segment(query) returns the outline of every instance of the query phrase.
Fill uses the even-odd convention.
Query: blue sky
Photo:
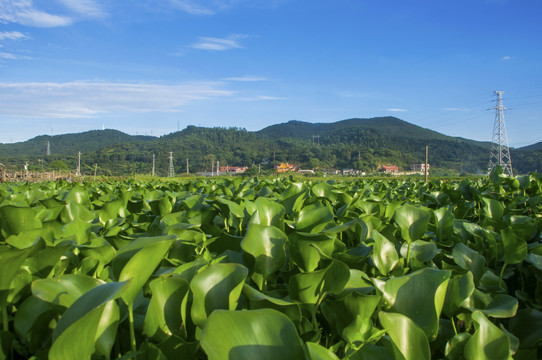
[[[518,147],[542,141],[542,2],[538,0],[139,0],[0,0],[0,143],[23,141],[40,134],[59,134],[111,127],[132,134],[164,135],[190,125],[203,126],[240,127],[253,130],[294,119],[311,122],[332,122],[354,117],[395,116],[414,124],[450,135],[485,141],[491,140],[494,119],[495,89],[504,91],[505,118],[510,146]]]

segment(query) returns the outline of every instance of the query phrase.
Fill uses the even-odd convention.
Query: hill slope
[[[190,126],[183,130],[157,138],[131,136],[115,130],[95,131],[51,137],[41,136],[23,143],[0,145],[0,163],[20,166],[23,160],[37,166],[37,159],[45,159],[46,166],[54,160],[63,160],[69,168],[74,168],[78,151],[82,151],[82,162],[90,168],[95,164],[105,172],[116,174],[150,173],[154,154],[157,175],[166,175],[169,164],[169,152],[173,152],[175,171],[186,172],[186,163],[188,158],[190,172],[207,171],[216,166],[217,161],[222,165],[242,165],[263,164],[263,169],[272,167],[272,161],[293,163],[306,168],[352,168],[372,172],[384,164],[394,164],[405,170],[409,170],[411,164],[424,162],[425,147],[429,145],[429,161],[434,174],[439,168],[449,174],[468,173],[486,173],[490,143],[448,136],[409,123],[393,117],[382,117],[369,119],[349,119],[332,123],[311,123],[296,121],[273,125],[256,132],[252,132],[237,128],[206,128]],[[537,165],[532,154],[538,154],[538,150],[522,149],[512,150],[512,162],[517,173],[533,172]],[[44,157],[46,142],[50,140],[52,156]]]

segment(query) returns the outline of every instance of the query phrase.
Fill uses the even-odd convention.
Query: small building
[[[379,171],[382,172],[389,174],[395,174],[399,172],[398,166],[394,165],[382,165]]]
[[[355,173],[354,169],[343,169],[342,171],[342,175],[345,176],[350,176],[355,174],[356,172]]]
[[[302,170],[304,169],[300,169],[296,171],[300,174],[314,174],[314,170],[310,169]]]
[[[248,167],[244,166],[243,167],[239,166],[220,166],[219,168],[219,172],[226,173],[234,173],[238,174],[239,173],[244,173],[247,169],[248,171]]]
[[[412,164],[411,166],[411,170],[417,172],[425,172],[425,163],[418,163],[416,164]],[[427,170],[428,172],[430,168],[430,164],[427,164]]]
[[[282,163],[279,165],[274,165],[275,170],[280,173],[291,171],[295,171],[299,169],[299,167],[288,163]]]

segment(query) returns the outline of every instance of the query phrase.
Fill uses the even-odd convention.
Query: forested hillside
[[[217,161],[222,165],[239,166],[260,165],[263,170],[270,169],[274,163],[289,162],[307,169],[336,169],[351,168],[373,173],[383,164],[398,165],[401,170],[409,170],[411,164],[424,162],[425,156],[425,147],[429,145],[429,160],[433,174],[481,174],[486,173],[490,143],[447,136],[409,123],[393,117],[367,119],[350,119],[332,123],[310,123],[292,120],[286,123],[273,125],[256,132],[238,128],[206,128],[190,126],[183,130],[160,137],[131,136],[115,130],[91,131],[83,133],[52,136],[40,136],[22,143],[0,145],[0,163],[16,168],[28,161],[31,166],[60,167],[75,169],[78,151],[82,153],[83,169],[91,169],[97,164],[99,172],[115,174],[151,173],[153,154],[155,154],[156,174],[166,176],[169,164],[169,152],[173,153],[175,172],[186,173],[187,158],[190,172],[210,171]],[[512,150],[512,161],[517,174],[536,170],[542,150],[534,146]],[[51,156],[45,156],[46,143],[50,142]]]

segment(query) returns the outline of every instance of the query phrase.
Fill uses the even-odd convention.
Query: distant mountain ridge
[[[312,123],[295,120],[269,126],[258,131],[249,131],[238,128],[209,128],[190,126],[182,130],[159,137],[129,135],[117,130],[94,130],[81,133],[51,136],[43,135],[24,142],[12,144],[0,144],[0,162],[15,166],[25,161],[32,163],[45,159],[46,164],[56,160],[67,162],[67,167],[72,167],[77,153],[82,152],[82,160],[87,164],[98,164],[110,173],[119,174],[150,172],[153,153],[156,158],[157,171],[165,176],[169,162],[169,152],[173,152],[175,168],[182,172],[186,172],[186,161],[189,160],[189,172],[208,171],[218,162],[223,165],[241,165],[264,164],[264,169],[271,167],[271,162],[291,162],[306,168],[326,169],[335,168],[354,168],[369,172],[384,164],[394,164],[408,171],[411,164],[423,162],[425,154],[425,146],[429,146],[429,161],[434,172],[440,169],[446,173],[473,173],[482,174],[486,172],[491,143],[449,136],[415,125],[394,117],[378,117],[374,118],[353,118],[330,123]],[[518,149],[511,149],[513,167],[520,172],[533,171],[542,166],[538,159],[542,152],[542,142]],[[48,141],[50,145],[52,156],[44,157]]]

